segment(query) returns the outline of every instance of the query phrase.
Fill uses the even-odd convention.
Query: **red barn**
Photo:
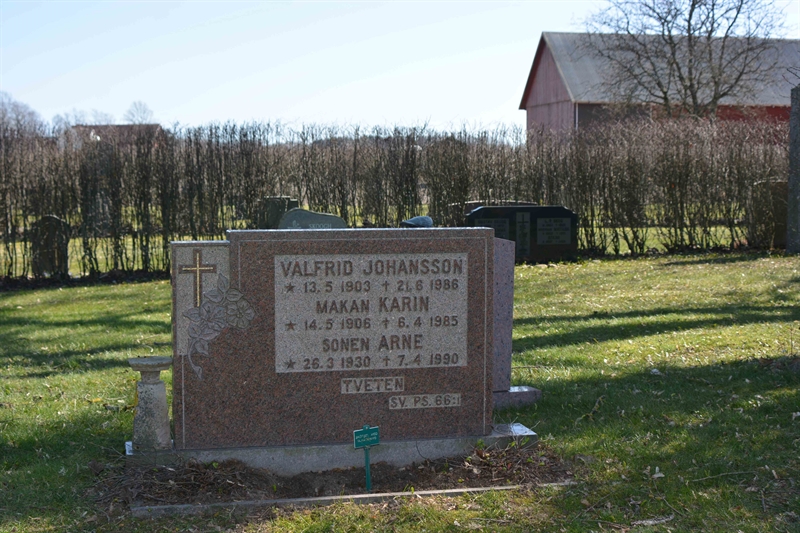
[[[547,128],[557,130],[582,127],[593,121],[602,120],[605,115],[602,109],[611,104],[617,104],[604,82],[604,74],[610,68],[606,60],[590,52],[586,45],[590,34],[543,32],[531,68],[519,108],[527,112],[526,129]],[[772,79],[765,79],[746,99],[734,101],[723,99],[716,114],[720,119],[733,120],[751,116],[768,117],[788,122],[790,109],[790,93],[792,86],[799,81],[787,70],[791,67],[800,70],[800,40],[774,39],[773,44],[779,56],[778,65],[785,65],[787,69],[779,68]],[[649,108],[643,106],[643,113]]]

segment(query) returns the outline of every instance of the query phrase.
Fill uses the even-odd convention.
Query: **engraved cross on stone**
[[[195,307],[200,307],[201,303],[202,287],[202,273],[217,273],[216,265],[204,264],[202,262],[202,250],[198,249],[193,249],[194,261],[193,265],[179,265],[179,273],[194,273],[195,278],[194,283],[194,295]]]

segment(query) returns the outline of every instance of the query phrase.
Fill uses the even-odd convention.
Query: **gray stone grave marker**
[[[68,249],[70,233],[70,226],[66,221],[51,215],[47,215],[35,222],[31,229],[32,261],[32,269],[34,276],[38,278],[45,277],[65,278],[69,277],[68,266]]]
[[[748,243],[754,246],[770,248],[785,248],[787,244],[787,216],[788,182],[784,180],[766,180],[754,183],[752,191],[753,199],[752,211],[748,215]]]
[[[790,140],[789,154],[790,158],[789,165],[788,194],[786,251],[790,253],[800,253],[800,85],[791,90]]]
[[[344,221],[341,217],[331,214],[314,212],[298,208],[287,211],[282,217],[278,225],[278,229],[343,229],[347,227]]]

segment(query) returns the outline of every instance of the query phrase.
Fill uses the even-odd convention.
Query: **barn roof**
[[[615,99],[605,82],[604,75],[611,69],[609,61],[591,52],[590,40],[598,38],[586,33],[573,33],[543,32],[536,53],[519,108],[524,109],[534,81],[537,68],[545,46],[550,50],[562,79],[573,102],[602,104],[613,103]],[[787,71],[790,66],[800,70],[800,40],[782,39],[770,39],[778,56],[777,64],[787,67],[775,69],[771,77],[765,77],[751,95],[740,101],[727,98],[720,103],[756,106],[790,106],[790,89],[800,81]]]

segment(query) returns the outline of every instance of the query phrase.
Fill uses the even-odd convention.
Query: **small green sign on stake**
[[[362,427],[362,429],[353,431],[354,439],[354,449],[364,448],[365,456],[366,491],[371,493],[371,477],[369,451],[371,446],[379,445],[380,441],[379,432],[379,427],[371,427],[367,424]]]

